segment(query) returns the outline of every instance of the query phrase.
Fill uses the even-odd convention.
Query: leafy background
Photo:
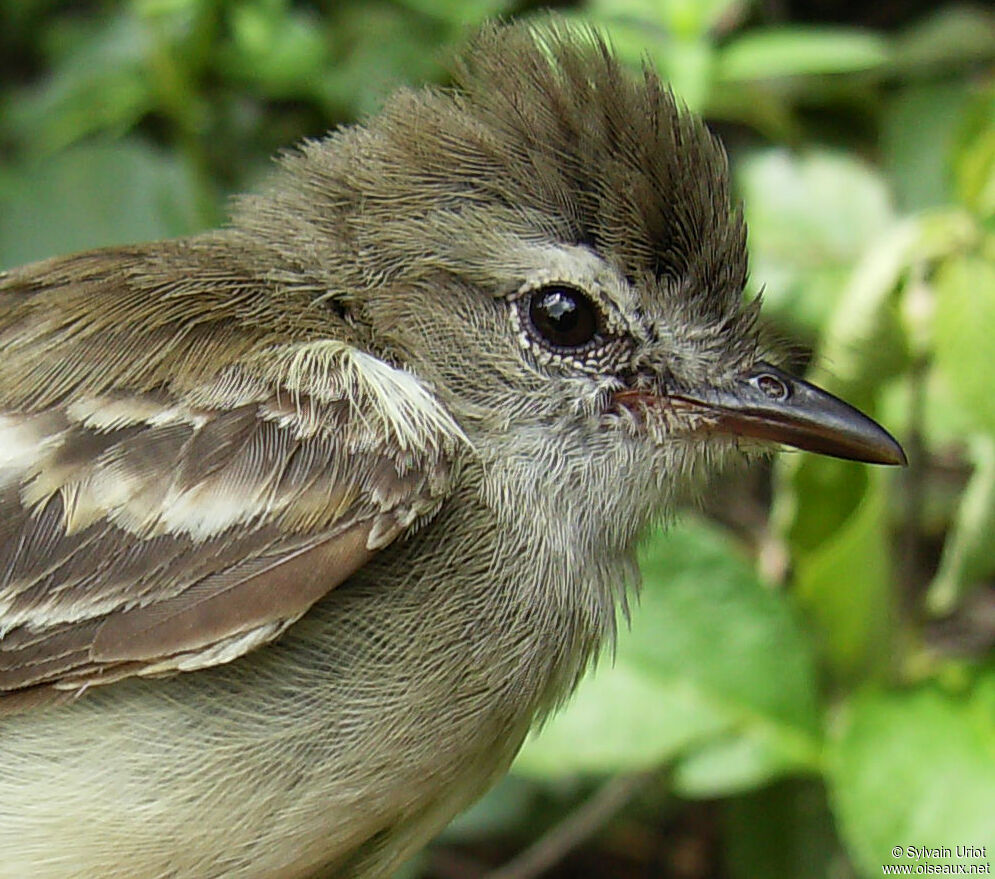
[[[526,745],[512,774],[403,873],[409,879],[524,879],[540,875],[747,879],[879,876],[883,864],[915,863],[894,846],[986,846],[986,857],[934,858],[930,864],[984,864],[995,858],[995,79],[995,15],[990,7],[893,0],[875,4],[822,0],[593,0],[558,4],[563,15],[604,26],[627,62],[653,61],[688,105],[703,113],[726,142],[750,226],[753,291],[765,290],[765,321],[784,342],[788,364],[877,415],[905,442],[912,466],[898,473],[795,453],[724,481],[707,503],[668,533],[650,535],[643,550],[644,590],[629,631],[564,711]],[[90,246],[189,233],[224,221],[226,196],[259,182],[277,149],[369,112],[398,84],[445,80],[444,54],[484,17],[534,15],[539,7],[510,0],[387,0],[303,3],[286,0],[21,0],[0,4],[0,267]]]

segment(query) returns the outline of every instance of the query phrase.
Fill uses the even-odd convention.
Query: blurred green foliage
[[[884,420],[907,445],[912,466],[901,474],[803,454],[782,455],[759,491],[727,479],[721,489],[751,499],[649,538],[643,552],[644,589],[629,630],[564,711],[527,743],[512,777],[447,831],[440,844],[465,849],[486,836],[525,845],[607,775],[661,769],[659,784],[632,803],[630,820],[666,834],[705,799],[714,821],[713,851],[699,873],[680,868],[663,852],[644,875],[781,877],[876,876],[896,846],[984,845],[995,858],[995,121],[995,17],[989,8],[939,4],[928,15],[900,17],[886,30],[779,15],[785,4],[724,0],[592,0],[561,9],[570,19],[604,27],[627,62],[656,64],[687,104],[703,113],[725,137],[750,226],[752,294],[764,290],[766,321],[795,367]],[[484,17],[534,12],[509,0],[302,3],[289,0],[23,0],[0,6],[0,267],[84,247],[190,233],[223,220],[226,195],[256,184],[276,150],[372,111],[395,86],[445,78],[444,53]],[[456,876],[425,857],[408,875]]]

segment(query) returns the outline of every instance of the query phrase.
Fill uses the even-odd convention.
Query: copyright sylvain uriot
[[[893,855],[897,857],[905,857],[916,860],[933,860],[955,858],[987,858],[987,846],[959,845],[952,847],[945,846],[937,847],[932,847],[909,845],[911,846],[896,846],[893,850]]]

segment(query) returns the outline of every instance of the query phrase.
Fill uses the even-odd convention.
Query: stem
[[[616,776],[605,783],[586,801],[534,843],[506,864],[486,875],[483,879],[534,879],[558,863],[570,852],[599,830],[605,823],[619,811],[654,777],[654,773],[637,773]]]

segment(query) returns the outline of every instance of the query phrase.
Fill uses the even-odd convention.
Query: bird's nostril
[[[769,398],[773,400],[782,401],[786,399],[789,395],[789,389],[785,383],[775,376],[768,373],[764,373],[757,376],[754,381],[757,387]]]

